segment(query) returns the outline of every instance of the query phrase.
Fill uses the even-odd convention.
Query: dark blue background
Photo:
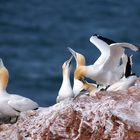
[[[119,0],[115,1],[111,0],[77,0],[79,1],[71,0],[27,0],[29,1],[21,0],[0,0],[0,56],[3,60],[10,73],[10,79],[8,87],[8,92],[23,95],[37,101],[42,106],[48,106],[54,104],[62,80],[61,73],[61,66],[65,60],[69,58],[70,54],[67,49],[68,46],[84,54],[86,57],[88,64],[93,63],[95,59],[97,59],[99,55],[99,50],[89,42],[90,35],[97,33],[113,39],[116,41],[121,42],[126,41],[135,44],[140,45],[140,0],[129,0],[125,1]],[[140,54],[134,52],[134,72],[140,75]]]

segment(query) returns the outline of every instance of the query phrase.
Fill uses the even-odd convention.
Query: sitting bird
[[[38,104],[30,99],[19,95],[13,94],[9,94],[6,90],[9,78],[9,73],[5,66],[4,65],[2,59],[0,59],[0,119],[6,118],[10,118],[11,120],[16,117],[16,121],[18,116],[19,116],[20,112],[31,110],[37,109],[39,106]]]

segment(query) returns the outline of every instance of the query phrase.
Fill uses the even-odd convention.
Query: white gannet
[[[56,101],[57,102],[61,102],[59,101],[63,100],[67,98],[71,98],[74,97],[73,91],[71,86],[70,79],[71,65],[71,61],[73,57],[72,55],[69,60],[65,61],[63,65],[62,66],[63,80],[59,91],[58,94]]]
[[[133,75],[126,78],[126,77],[121,78],[120,80],[113,84],[109,87],[108,87],[107,91],[113,91],[124,90],[128,89],[130,86],[133,86],[137,78],[137,76],[135,75]]]
[[[2,59],[0,59],[0,119],[2,119],[8,117],[10,118],[19,116],[19,113],[23,111],[31,110],[36,109],[39,107],[38,104],[30,99],[26,98],[25,97],[14,94],[9,94],[6,90],[6,88],[8,83],[9,77],[9,73],[5,66],[4,65]]]
[[[125,71],[125,75],[122,77],[124,78],[122,78],[117,82],[113,84],[109,87],[108,86],[107,91],[112,91],[125,90],[129,88],[131,86],[133,86],[137,78],[137,76],[133,73],[132,72],[132,56],[131,56],[127,58],[129,59],[128,60]]]
[[[91,89],[95,89],[95,91],[97,87],[96,84],[92,84],[87,82],[88,81],[85,81],[83,76],[81,75],[79,75],[79,67],[84,66],[86,65],[86,61],[84,55],[81,54],[68,47],[69,51],[71,52],[74,57],[76,61],[76,68],[74,72],[74,77],[73,92],[75,97],[80,95],[85,92],[89,92],[89,88],[91,91]]]
[[[123,72],[122,66],[120,64],[120,60],[124,53],[124,48],[128,48],[134,51],[138,51],[139,49],[135,46],[131,44],[127,43],[114,43],[110,45],[109,46],[106,42],[99,38],[99,36],[95,35],[90,38],[90,42],[91,42],[101,51],[101,55],[94,64],[86,66],[82,66],[78,67],[77,74],[80,76],[87,77],[94,80],[99,84],[107,86],[112,84],[116,82],[121,78],[124,73]]]

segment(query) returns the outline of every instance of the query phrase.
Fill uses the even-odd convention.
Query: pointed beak
[[[0,68],[4,67],[4,65],[2,59],[0,57]]]
[[[67,65],[70,66],[71,65],[71,61],[72,61],[73,56],[72,54],[69,60],[67,60]]]
[[[75,58],[76,60],[76,53],[73,49],[72,50],[69,46],[68,49]]]

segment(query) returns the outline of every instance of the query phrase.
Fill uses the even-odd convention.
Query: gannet
[[[137,78],[137,76],[133,73],[132,72],[132,63],[133,65],[132,60],[132,56],[131,56],[127,58],[127,62],[126,69],[124,69],[125,73],[123,77],[117,82],[113,84],[107,88],[107,91],[112,91],[125,90],[129,88],[131,86],[133,86]]]
[[[72,98],[74,96],[70,81],[70,77],[71,67],[71,61],[73,57],[72,55],[69,60],[65,61],[63,65],[62,66],[63,80],[59,91],[58,94],[56,101],[56,102],[60,102],[60,101],[65,99],[68,98]]]
[[[77,74],[79,78],[81,76],[86,77],[95,80],[98,84],[107,86],[112,84],[116,82],[121,78],[124,73],[123,72],[122,66],[120,64],[120,60],[124,53],[124,48],[129,48],[134,51],[138,51],[140,49],[135,46],[131,44],[127,43],[115,43],[108,45],[105,41],[101,40],[96,34],[96,36],[92,36],[90,39],[90,43],[91,42],[101,51],[101,55],[94,64],[86,66],[79,66],[77,70]]]
[[[83,90],[79,92],[81,93],[80,94],[83,94],[85,92],[87,94],[91,96],[96,95],[94,94],[100,90],[101,89],[97,88],[97,85],[96,84],[87,82],[86,80],[82,78],[82,79],[79,80],[83,83]],[[79,95],[78,94],[78,96],[79,96]],[[82,93],[82,92],[83,92],[83,93]]]
[[[71,52],[74,57],[76,61],[76,68],[74,72],[74,77],[73,92],[75,97],[76,97],[84,93],[85,92],[89,92],[89,89],[94,88],[95,90],[97,86],[95,85],[97,84],[91,84],[85,81],[83,76],[82,76],[78,74],[79,70],[79,67],[84,66],[86,65],[86,61],[84,55],[81,54],[75,51],[69,47],[68,48],[70,52]]]
[[[124,77],[122,78],[118,81],[110,86],[107,90],[108,91],[112,91],[125,90],[129,88],[131,86],[133,86],[137,78],[137,76],[135,75],[134,75],[127,77],[128,78]]]
[[[8,83],[9,77],[9,73],[5,66],[4,65],[2,59],[0,59],[0,119],[2,119],[8,117],[10,118],[19,116],[20,112],[30,110],[36,109],[38,108],[38,104],[30,99],[28,98],[26,98],[22,96],[14,94],[9,94],[6,90],[7,85]]]

